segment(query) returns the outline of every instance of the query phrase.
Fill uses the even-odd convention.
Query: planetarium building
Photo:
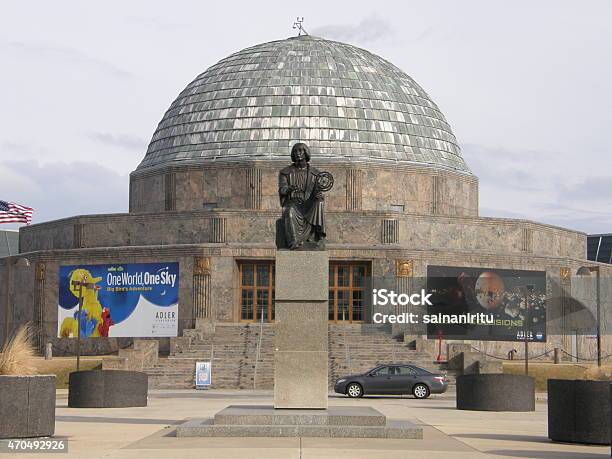
[[[140,164],[130,177],[129,213],[77,216],[21,228],[19,256],[0,259],[0,276],[7,289],[2,308],[2,337],[22,323],[33,322],[41,345],[52,342],[56,353],[75,351],[70,316],[78,298],[70,273],[87,271],[99,288],[89,300],[108,316],[103,328],[104,313],[94,314],[94,333],[82,343],[84,353],[119,353],[104,365],[145,368],[157,388],[192,385],[194,360],[213,360],[213,383],[220,387],[269,387],[274,333],[274,284],[277,222],[281,215],[278,188],[278,171],[291,163],[291,147],[298,141],[309,145],[312,165],[334,175],[334,186],[325,196],[327,249],[329,256],[329,336],[331,377],[381,361],[402,360],[432,363],[439,339],[470,344],[478,349],[502,356],[518,344],[500,334],[490,339],[480,335],[451,338],[420,325],[375,324],[373,315],[408,312],[413,306],[373,304],[372,288],[408,292],[419,288],[426,278],[497,276],[520,295],[517,279],[534,272],[528,295],[539,288],[548,301],[533,317],[548,325],[533,340],[532,352],[537,355],[556,347],[592,356],[589,342],[572,337],[572,325],[563,318],[577,301],[572,298],[572,281],[581,266],[599,267],[601,276],[610,276],[610,267],[586,260],[586,234],[526,220],[479,217],[478,179],[466,163],[448,121],[428,94],[408,75],[383,58],[354,46],[306,35],[252,46],[231,55],[204,71],[183,89],[162,117]],[[121,306],[106,290],[139,303],[138,289],[120,291],[105,273],[131,270],[130,266],[151,267],[176,275],[176,290],[152,288],[147,304],[175,307],[174,322],[160,322],[156,333],[130,332],[120,323],[138,318],[137,312],[120,312]],[[507,306],[499,320],[527,319]],[[163,300],[167,291],[176,298]]]

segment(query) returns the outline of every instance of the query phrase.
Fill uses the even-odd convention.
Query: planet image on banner
[[[484,308],[490,310],[496,309],[502,302],[505,289],[504,283],[501,277],[497,274],[490,271],[484,271],[477,279],[475,288],[477,301]]]

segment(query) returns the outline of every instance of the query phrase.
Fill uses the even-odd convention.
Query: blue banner
[[[59,277],[58,316],[58,336],[66,338],[77,336],[79,325],[81,337],[168,337],[177,336],[178,324],[179,262],[151,263],[60,266]],[[84,302],[79,315],[78,306],[80,296]]]

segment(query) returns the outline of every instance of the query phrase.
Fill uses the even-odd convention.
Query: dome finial
[[[309,35],[305,29],[304,30],[303,24],[304,18],[302,17],[297,17],[296,20],[293,25],[293,29],[298,29],[298,36],[301,36],[302,34],[307,35]]]

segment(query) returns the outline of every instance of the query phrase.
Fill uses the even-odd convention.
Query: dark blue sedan
[[[424,399],[430,395],[444,393],[448,388],[448,380],[445,375],[431,372],[418,366],[400,364],[392,365],[380,365],[362,374],[345,376],[337,380],[334,387],[335,392],[353,397],[360,397],[364,395],[376,395],[391,394],[395,395],[412,394],[415,398]]]

